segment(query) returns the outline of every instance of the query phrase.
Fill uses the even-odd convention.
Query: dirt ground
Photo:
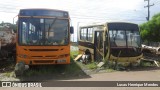
[[[160,67],[153,66],[137,67],[131,68],[133,69],[118,71],[106,71],[107,69],[98,70],[98,72],[95,70],[90,70],[76,64],[73,65],[77,65],[73,67],[76,68],[77,68],[78,71],[75,71],[74,69],[70,72],[65,72],[65,65],[64,67],[58,66],[59,67],[53,66],[48,66],[41,68],[41,67],[35,70],[40,71],[43,69],[44,72],[45,68],[54,68],[51,70],[58,69],[62,71],[48,73],[40,72],[40,74],[35,73],[37,74],[28,75],[28,76],[26,75],[15,77],[12,69],[10,69],[6,72],[0,72],[0,81],[50,81],[60,80],[82,81],[160,81]],[[32,69],[30,69],[24,72],[28,73],[27,72],[29,73],[32,72]]]
[[[94,74],[90,75],[90,78],[74,79],[76,81],[160,81],[160,68],[154,67],[148,67],[144,68],[138,69],[127,71],[118,71],[106,73],[102,73]]]
[[[67,78],[62,79],[58,78],[54,78],[50,79],[50,80],[46,78],[47,82],[53,83],[51,82],[57,80],[74,81],[160,81],[160,68],[154,67],[145,67],[145,68],[129,70],[130,71],[119,71],[104,73],[91,74],[89,75],[76,77],[65,79]],[[76,90],[74,89],[79,90],[86,90],[84,89],[91,90],[108,90],[106,89],[113,90],[152,90],[150,89],[155,90],[159,90],[160,88],[148,87],[52,87],[48,88],[45,89],[49,90]],[[21,88],[0,88],[1,89],[6,90],[17,89],[17,90]],[[36,90],[42,90],[46,88],[29,88],[30,90],[34,89],[34,90],[38,89]],[[28,88],[24,88],[24,90],[26,89]],[[54,77],[53,75],[52,77]],[[12,79],[13,81],[13,78]]]
[[[96,72],[96,70],[92,70],[92,71],[82,67],[81,68],[80,67],[81,71],[80,73],[76,73],[76,75],[72,76],[71,74],[73,73],[70,73],[71,76],[66,75],[63,71],[63,70],[60,72],[55,72],[57,73],[52,72],[51,74],[47,74],[37,75],[36,76],[32,75],[33,76],[14,77],[13,73],[13,70],[12,69],[7,71],[5,72],[0,71],[0,81],[14,81],[14,80],[18,81],[25,77],[24,81],[25,80],[29,79],[27,80],[38,81],[46,81],[61,80],[65,80],[82,81],[160,81],[160,67],[152,66],[148,66],[144,67],[138,67],[127,70],[119,71],[115,71],[107,72],[104,70],[103,69]],[[54,67],[55,70],[58,67]],[[64,68],[61,69],[65,69],[65,66]],[[12,72],[10,72],[11,70],[12,70]],[[27,78],[28,77],[30,78]]]

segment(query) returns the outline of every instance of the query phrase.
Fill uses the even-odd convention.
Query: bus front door
[[[99,62],[103,61],[104,54],[103,41],[103,32],[100,32],[96,31],[95,33],[95,37],[94,40],[95,38],[94,42],[95,40],[94,44],[95,42],[94,53],[94,57],[95,61]]]

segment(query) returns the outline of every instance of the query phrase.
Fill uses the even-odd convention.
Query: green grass
[[[44,74],[48,74],[52,73],[52,70],[49,68],[44,67],[40,67],[39,66],[40,70],[36,69],[30,69],[26,71],[24,71],[24,75],[27,76],[31,76]],[[38,67],[38,66],[37,65],[37,67]]]
[[[69,77],[83,75],[85,74],[81,68],[87,69],[90,70],[94,70],[98,68],[97,65],[97,63],[93,62],[86,64],[88,65],[83,64],[80,62],[75,62],[73,59],[77,56],[79,52],[75,50],[70,52],[71,60],[71,64],[67,65],[53,65],[39,66],[35,66],[35,68],[30,68],[30,69],[25,71],[24,74],[25,77],[30,77],[35,76],[39,77],[37,76],[41,75],[45,76],[44,75],[48,76],[46,75],[51,75],[53,74],[55,76]],[[113,72],[114,70],[110,68],[106,67],[104,67],[104,70],[107,72]]]
[[[117,71],[112,68],[106,68],[106,72],[114,72]]]
[[[96,69],[97,68],[97,64],[94,62],[92,62],[88,64],[85,66],[89,69]]]
[[[68,75],[75,75],[82,74],[82,71],[80,67],[72,60],[71,59],[71,64],[67,65],[50,65],[46,66],[48,65],[44,66],[34,66],[36,67],[32,69],[32,68],[26,71],[25,71],[24,75],[30,77],[31,76],[40,75],[44,74],[43,75],[53,74],[62,75],[70,76]]]
[[[9,77],[11,76],[11,72],[7,72],[3,75]]]
[[[87,64],[86,65],[81,63],[78,64],[82,67],[84,67],[91,70],[99,68],[97,67],[97,63],[96,62],[92,62]],[[74,58],[78,55],[79,52],[77,51],[72,51],[71,53],[71,57]],[[107,67],[103,67],[107,70],[107,72],[110,72],[115,71],[111,68],[110,67],[108,71],[107,69],[108,69],[108,65]]]
[[[71,56],[71,60],[73,60],[73,58],[74,58],[80,53],[77,51],[72,51],[70,52]]]
[[[84,65],[80,64],[82,66],[80,67],[85,67],[89,69],[96,69],[97,68],[97,64],[94,62],[90,62],[92,63],[88,63],[87,65],[82,64]],[[75,58],[78,54],[80,52],[76,51],[72,51],[71,54],[71,58]]]

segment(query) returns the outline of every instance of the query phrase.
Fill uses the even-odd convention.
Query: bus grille
[[[34,60],[34,63],[53,63],[55,61],[53,60]]]
[[[57,56],[55,55],[51,55],[53,56],[30,56],[33,58],[57,58]]]
[[[58,51],[58,49],[28,49],[31,51]]]

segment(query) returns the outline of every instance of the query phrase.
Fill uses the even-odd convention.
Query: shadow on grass
[[[22,81],[41,81],[56,80],[70,80],[75,79],[90,78],[90,76],[85,73],[80,67],[80,66],[76,64],[73,60],[72,58],[71,60],[71,64],[67,65],[48,65],[38,66],[34,66],[31,68],[25,71],[23,75],[16,78],[19,78],[21,82]]]

